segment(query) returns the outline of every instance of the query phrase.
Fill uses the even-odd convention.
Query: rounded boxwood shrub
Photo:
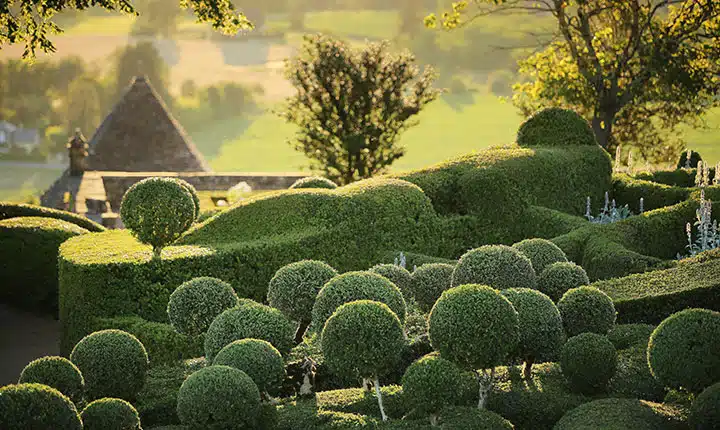
[[[691,406],[689,416],[689,422],[692,429],[707,430],[714,430],[720,428],[720,381],[706,388],[696,397]]]
[[[303,188],[318,188],[333,189],[337,188],[337,184],[326,178],[317,176],[311,176],[296,180],[290,187],[290,189]]]
[[[616,349],[606,336],[593,333],[583,333],[568,339],[563,348],[560,359],[561,370],[572,390],[582,394],[593,394],[605,391],[610,380],[616,372],[618,359]]]
[[[562,317],[564,327],[566,332],[569,337],[586,332],[590,332],[605,335],[612,329],[615,323],[617,314],[611,298],[606,294],[600,290],[594,287],[584,286],[568,290],[557,303],[558,308]]]
[[[541,109],[522,123],[518,130],[516,140],[518,145],[522,147],[555,146],[566,146],[597,145],[596,137],[589,123],[573,110],[554,107]]]
[[[369,269],[369,271],[380,275],[388,279],[400,289],[403,294],[410,294],[411,273],[406,269],[398,265],[392,264],[379,264]]]
[[[653,332],[649,341],[647,352],[651,373],[665,386],[671,388],[684,388],[691,392],[698,393],[710,385],[720,381],[720,348],[717,343],[720,338],[720,312],[704,309],[688,309],[676,313],[664,320]]]
[[[262,393],[282,383],[286,374],[283,358],[279,351],[267,341],[258,339],[241,339],[226,345],[214,358],[213,365],[223,365],[233,367],[246,373],[255,383]]]
[[[516,249],[529,258],[536,274],[539,275],[548,267],[553,263],[562,262],[568,262],[567,257],[563,251],[555,244],[549,240],[537,238],[523,240],[511,246]]]
[[[248,338],[266,340],[282,354],[287,354],[293,346],[295,327],[279,310],[257,303],[245,303],[225,311],[218,316],[211,324],[206,334],[204,346],[207,361],[212,362],[218,352],[233,341]]]
[[[183,232],[189,228],[196,218],[195,211],[195,204],[191,195],[179,182],[173,179],[155,177],[145,179],[136,183],[128,189],[122,199],[120,211],[121,220],[125,226],[140,242],[151,245],[155,256],[159,257],[162,248],[177,240]]]
[[[178,182],[192,197],[195,209],[195,215],[194,220],[198,220],[201,212],[201,208],[200,201],[197,191],[193,185],[182,179],[178,178],[173,179]]]
[[[193,429],[251,429],[255,428],[261,409],[259,389],[249,376],[242,371],[229,366],[213,365],[192,373],[182,384],[177,395],[177,412],[181,423]]]
[[[687,168],[688,152],[690,153],[690,157],[689,168],[693,168],[693,169],[697,168],[699,161],[702,161],[702,158],[699,153],[693,150],[686,150],[681,153],[678,160],[676,167],[678,169]]]
[[[636,399],[606,398],[585,403],[569,411],[556,424],[553,430],[575,430],[579,429],[596,430],[669,430],[684,428],[679,411],[669,406]]]
[[[0,420],[3,430],[49,429],[58,430],[82,430],[83,426],[79,415],[75,406],[71,400],[57,390],[46,385],[33,383],[25,383],[4,386],[0,388]]]
[[[441,424],[440,428],[446,429],[467,430],[513,430],[514,427],[512,423],[497,413],[487,410],[474,407],[448,407],[441,412]]]
[[[22,371],[18,381],[19,384],[26,383],[36,383],[46,385],[56,389],[72,400],[76,404],[82,400],[85,384],[84,379],[78,367],[65,357],[55,356],[48,356],[31,361]]]
[[[102,398],[94,401],[88,404],[81,413],[81,417],[84,430],[141,430],[141,426],[139,414],[133,405],[124,400],[115,398]]]
[[[556,262],[545,268],[539,275],[537,285],[538,290],[549,296],[553,301],[557,302],[567,291],[571,289],[589,285],[590,281],[586,271],[580,266],[572,262]]]
[[[138,392],[144,387],[149,364],[147,352],[142,343],[133,335],[121,330],[110,329],[95,332],[86,336],[77,343],[71,352],[70,359],[80,370],[85,380],[86,394],[89,401],[105,397],[119,398],[127,400],[133,400]]]
[[[437,300],[443,292],[451,287],[452,277],[454,269],[454,265],[443,263],[431,263],[421,265],[412,274],[410,286],[410,290],[418,305],[424,312],[429,312]]]
[[[303,260],[286,265],[279,269],[270,281],[267,294],[268,303],[273,307],[277,308],[291,320],[303,323],[309,323],[312,315],[312,309],[319,291],[329,280],[338,275],[336,270],[322,261],[308,260]]]
[[[184,283],[177,287],[170,296],[167,308],[167,312],[171,325],[179,333],[191,336],[195,336],[206,332],[213,320],[222,312],[238,304],[238,297],[231,285],[219,279],[210,277],[198,277]]]
[[[333,278],[325,284],[318,294],[312,312],[312,324],[314,330],[321,331],[326,321],[340,305],[358,300],[372,300],[384,303],[396,314],[402,323],[404,323],[406,312],[406,303],[399,288],[386,278],[378,274],[366,271],[356,271],[342,274]]]
[[[504,245],[486,245],[469,251],[460,257],[452,276],[452,287],[467,284],[487,285],[495,289],[518,288],[536,288],[536,275],[530,259],[514,248]]]
[[[491,368],[503,364],[508,355],[516,348],[519,338],[519,321],[517,312],[509,300],[494,289],[480,285],[464,285],[445,290],[432,309],[429,318],[429,338],[434,349],[440,352],[441,356],[454,362],[464,368],[470,370]]]
[[[532,364],[537,360],[553,360],[558,356],[565,340],[565,335],[560,313],[556,306],[550,298],[537,290],[527,289],[508,289],[501,292],[511,303],[517,312],[519,320],[519,340],[516,354],[525,361],[525,376],[530,377]]]
[[[410,365],[406,370],[402,378],[402,393],[409,406],[419,413],[435,416],[446,407],[458,405],[462,402],[463,395],[460,389],[463,383],[463,373],[457,365],[441,357],[436,353],[432,353],[421,358]]]

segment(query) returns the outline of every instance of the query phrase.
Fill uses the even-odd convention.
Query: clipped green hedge
[[[532,115],[519,127],[516,139],[519,145],[524,147],[547,146],[553,146],[562,147],[578,145],[597,145],[597,139],[588,121],[573,110],[559,107],[550,107],[539,110]]]
[[[597,400],[582,405],[566,414],[555,426],[555,430],[576,430],[580,428],[588,428],[608,430],[625,430],[629,429],[640,430],[678,430],[686,428],[682,411],[670,406],[634,399],[624,399],[609,398]]]
[[[643,207],[645,211],[652,210],[674,205],[683,202],[689,198],[691,190],[687,188],[662,184],[640,179],[633,178],[626,174],[613,175],[613,187],[612,191],[613,197],[620,206],[627,204],[633,213],[638,214],[640,209],[640,198],[643,198]]]
[[[88,233],[87,230],[69,222],[58,219],[39,217],[18,217],[0,220],[0,277],[3,281],[0,290],[0,301],[4,303],[34,312],[58,315],[58,272],[57,268],[58,248],[67,239]]]
[[[680,168],[682,169],[663,171],[643,172],[635,173],[632,177],[636,179],[672,186],[681,187],[693,187],[695,184],[695,179],[697,171],[695,168],[689,169]]]
[[[52,218],[65,221],[78,226],[91,232],[97,232],[106,231],[105,227],[83,216],[70,212],[48,208],[40,206],[27,204],[6,202],[0,201],[0,220],[21,217],[37,217]]]

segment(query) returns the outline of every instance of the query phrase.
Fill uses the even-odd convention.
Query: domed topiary
[[[169,178],[161,178],[155,177],[142,180],[130,187],[123,197],[120,210],[121,219],[126,228],[141,242],[152,246],[154,256],[159,257],[162,248],[177,240],[181,234],[189,228],[196,218],[194,201],[190,193],[176,180]]]
[[[702,161],[702,158],[698,152],[691,150],[687,150],[682,152],[678,160],[676,167],[677,169],[690,168],[694,169],[698,167],[699,161]],[[688,153],[690,154],[689,163],[688,162]]]
[[[567,258],[564,252],[555,244],[549,240],[537,238],[523,240],[511,246],[530,259],[532,265],[536,275],[540,275],[547,267],[554,263],[561,262],[568,262]]]
[[[184,335],[194,336],[204,333],[216,317],[225,310],[238,305],[238,297],[231,285],[219,279],[208,277],[198,277],[184,283],[177,287],[170,296],[167,308],[167,313],[171,324],[176,331]]]
[[[613,328],[616,320],[616,311],[612,299],[600,290],[594,287],[585,286],[568,290],[557,303],[558,308],[561,314],[566,334],[570,337],[586,332],[590,332],[605,335]]]
[[[693,393],[698,393],[710,385],[720,381],[720,348],[717,343],[720,338],[720,312],[704,309],[688,309],[675,313],[660,323],[651,335],[647,350],[648,360],[651,372],[664,386],[672,388],[684,388]]]
[[[314,330],[321,331],[325,322],[340,305],[357,300],[372,300],[384,303],[396,314],[402,323],[404,323],[406,312],[406,304],[401,292],[393,283],[386,278],[375,273],[364,271],[348,272],[337,276],[328,281],[318,294],[312,312],[312,322]]]
[[[56,389],[69,398],[76,404],[82,400],[85,382],[83,377],[78,367],[65,357],[53,356],[47,356],[35,360],[29,363],[22,371],[18,381],[19,384],[26,383],[32,383],[43,384]]]
[[[141,430],[141,426],[139,414],[133,405],[124,400],[115,398],[103,398],[89,403],[82,412],[81,415],[84,430]]]
[[[402,380],[403,396],[412,408],[417,412],[430,415],[432,423],[436,425],[436,417],[445,407],[459,405],[462,400],[462,393],[459,388],[463,383],[463,373],[454,363],[442,358],[436,353],[432,353],[421,358],[410,365],[406,370]]]
[[[82,430],[83,426],[75,406],[70,399],[55,389],[45,385],[32,383],[25,384],[9,385],[0,388],[0,427],[5,430],[51,429],[56,430]]]
[[[589,285],[590,281],[586,272],[582,267],[572,262],[558,262],[552,264],[540,273],[537,285],[538,290],[549,296],[553,301],[557,302],[567,291],[571,289]]]
[[[696,397],[691,406],[689,416],[689,422],[692,429],[701,429],[714,430],[720,428],[720,381],[706,388]]]
[[[525,256],[516,249],[503,245],[486,245],[469,251],[460,258],[454,270],[452,278],[452,286],[457,286],[467,284],[487,285],[495,289],[518,288],[536,288],[536,275],[530,259]]]
[[[389,280],[398,287],[403,294],[409,295],[410,293],[411,273],[406,269],[398,265],[392,264],[379,264],[369,269],[369,271],[380,275]]]
[[[563,328],[562,319],[559,311],[551,299],[539,291],[530,289],[508,289],[501,292],[512,304],[518,313],[519,321],[519,340],[517,353],[525,362],[524,376],[530,379],[532,365],[537,359],[552,360],[558,356],[565,340],[565,334]]]
[[[554,107],[540,110],[529,118],[519,127],[516,140],[519,146],[524,147],[597,145],[596,137],[588,121],[572,110]]]
[[[319,292],[328,281],[339,274],[336,270],[322,261],[308,260],[303,260],[284,266],[278,270],[270,281],[267,294],[267,298],[270,306],[277,308],[291,320],[306,324],[311,321],[313,305]]]
[[[301,178],[294,182],[290,187],[290,189],[303,188],[316,188],[333,189],[338,188],[336,184],[330,180],[326,178],[317,176],[311,176],[309,177]]]
[[[605,430],[671,430],[685,427],[681,421],[679,410],[668,405],[654,403],[642,400],[626,398],[605,398],[582,404],[566,413],[555,425],[554,430],[600,429]]]
[[[563,374],[574,391],[584,394],[593,394],[604,391],[617,368],[617,353],[613,345],[606,336],[593,333],[582,333],[582,334],[569,338],[562,349],[560,364]]]
[[[258,339],[241,339],[233,342],[225,346],[215,357],[212,365],[224,365],[233,367],[246,373],[255,383],[262,393],[282,383],[286,375],[284,362],[281,353],[267,341]]]
[[[212,362],[219,351],[235,340],[250,338],[265,340],[271,344],[282,354],[288,353],[293,345],[295,327],[279,310],[257,303],[251,304],[242,304],[234,308],[229,309],[220,314],[211,324],[206,334],[204,346],[207,361]]]
[[[249,376],[240,370],[227,366],[221,366],[213,365],[194,372],[184,381],[177,395],[177,413],[182,424],[194,429],[255,429],[262,405],[258,388]]]
[[[178,178],[174,178],[192,197],[195,209],[195,221],[199,218],[201,211],[201,206],[199,197],[197,191],[193,185],[182,179]]]
[[[454,269],[454,265],[442,263],[431,263],[424,264],[417,268],[412,274],[410,288],[413,295],[420,308],[425,312],[429,312],[437,300],[443,292],[451,287],[452,277]]]
[[[338,307],[324,325],[321,335],[321,346],[326,365],[336,375],[373,379],[383,420],[387,419],[384,412],[380,391],[379,379],[392,371],[400,363],[406,340],[400,320],[397,316],[386,304],[368,300],[359,300],[344,304]]]
[[[132,401],[145,384],[146,375],[149,364],[147,353],[143,345],[136,337],[131,334],[120,330],[111,329],[94,332],[86,336],[77,343],[71,352],[70,359],[80,370],[85,379],[86,393],[88,400],[93,400],[105,397],[119,398]]]

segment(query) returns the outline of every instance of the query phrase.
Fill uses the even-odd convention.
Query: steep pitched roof
[[[203,157],[190,140],[179,123],[172,116],[164,103],[145,77],[136,77],[120,100],[98,128],[89,142],[89,151],[88,166],[89,170],[137,171],[211,171]]]

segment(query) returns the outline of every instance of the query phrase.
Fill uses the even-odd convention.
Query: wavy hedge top
[[[0,220],[0,227],[4,228],[30,230],[55,231],[61,233],[81,234],[88,233],[88,230],[77,225],[63,220],[43,217],[17,217]]]
[[[83,228],[91,232],[98,232],[107,230],[103,226],[91,220],[80,215],[69,212],[33,205],[18,203],[0,202],[0,220],[19,217],[42,217],[53,218],[63,220]]]

